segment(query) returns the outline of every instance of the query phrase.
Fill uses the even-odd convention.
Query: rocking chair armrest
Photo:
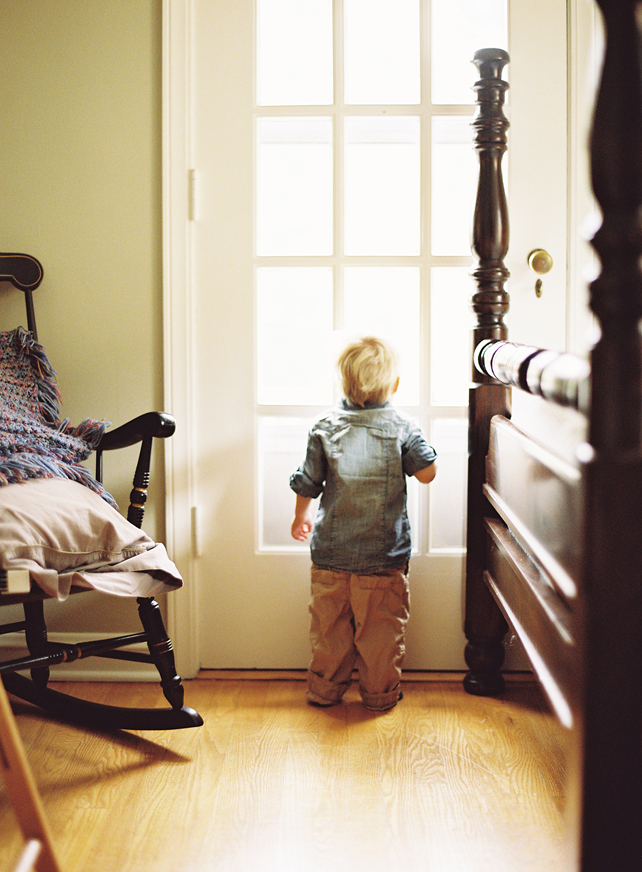
[[[164,412],[148,412],[110,431],[105,431],[95,449],[99,452],[127,447],[151,438],[166,438],[172,436],[175,431],[176,425],[175,419],[170,415]]]
[[[162,412],[148,412],[113,430],[105,432],[95,449],[96,477],[98,482],[103,482],[103,452],[107,450],[118,449],[141,443],[140,451],[133,481],[133,489],[130,494],[130,503],[127,513],[127,519],[140,529],[143,519],[150,476],[152,446],[154,438],[168,438],[174,433],[176,426],[175,419],[169,414]]]

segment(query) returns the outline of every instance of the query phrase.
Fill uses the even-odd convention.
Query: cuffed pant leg
[[[357,652],[354,643],[354,624],[350,602],[350,573],[320,569],[313,566],[311,577],[311,594],[310,611],[311,617],[310,636],[312,655],[307,677],[308,686],[307,701],[323,705],[331,705],[340,701],[351,682],[351,676],[357,657]]]
[[[369,576],[352,575],[350,581],[350,594],[355,623],[355,645],[358,651],[358,665],[361,697],[367,708],[382,711],[393,707],[399,698],[401,673],[405,652],[405,631],[409,615],[409,593],[408,576],[404,570],[398,569],[385,574]]]

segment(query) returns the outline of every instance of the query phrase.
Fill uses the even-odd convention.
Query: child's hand
[[[291,534],[293,538],[299,541],[307,541],[312,530],[313,525],[311,519],[306,516],[299,518],[295,516],[291,529]]]
[[[291,528],[291,535],[295,540],[306,542],[312,530],[314,522],[314,512],[312,508],[312,502],[311,498],[301,496],[297,494],[294,517]]]

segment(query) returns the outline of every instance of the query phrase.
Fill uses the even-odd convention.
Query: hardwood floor
[[[300,680],[195,680],[186,683],[186,700],[204,716],[203,728],[169,732],[98,734],[51,721],[26,703],[11,701],[65,872],[288,872],[397,872],[560,872],[564,869],[561,819],[564,733],[550,714],[537,688],[529,682],[511,683],[501,701],[466,696],[459,682],[412,680],[410,675],[403,683],[405,698],[387,715],[375,715],[364,710],[353,686],[342,705],[321,711],[304,704],[304,686]],[[152,706],[160,702],[156,685],[76,684],[73,692],[116,704]],[[0,784],[0,843],[3,847],[0,871],[19,845],[14,819]]]

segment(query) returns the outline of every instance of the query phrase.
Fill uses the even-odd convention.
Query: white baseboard
[[[201,669],[197,677],[204,680],[235,681],[241,680],[268,681],[305,681],[307,677],[307,670],[303,669],[270,670],[266,669]],[[422,682],[461,683],[466,673],[462,671],[450,671],[404,670],[402,674],[402,682]],[[529,683],[537,681],[531,671],[507,671],[502,673],[507,682],[522,683]],[[358,672],[354,671],[351,677],[353,681],[358,681]]]
[[[160,682],[159,674],[153,665],[128,661],[122,661],[94,656],[83,660],[79,660],[51,667],[51,681],[122,682]],[[18,658],[27,654],[21,633],[11,633],[0,637],[0,657],[4,661]],[[49,641],[69,645],[76,645],[82,642],[93,641],[118,636],[119,632],[107,633],[91,633],[77,634],[52,632],[48,634]],[[130,650],[147,653],[147,646],[143,643],[131,646]]]

